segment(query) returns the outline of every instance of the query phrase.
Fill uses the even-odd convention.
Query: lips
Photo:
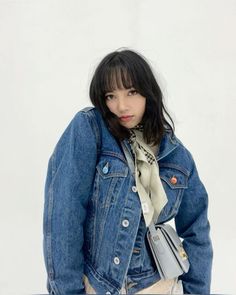
[[[119,117],[121,118],[125,118],[132,117],[132,115],[128,115],[124,116]]]
[[[129,116],[121,116],[120,119],[121,121],[126,122],[131,120],[133,116],[131,115],[127,115]]]

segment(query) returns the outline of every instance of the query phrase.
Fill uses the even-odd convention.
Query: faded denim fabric
[[[43,243],[44,257],[48,276],[47,287],[50,294],[62,295],[69,294],[85,294],[83,279],[84,274],[97,294],[120,294],[124,281],[127,288],[127,294],[133,294],[152,285],[161,279],[156,267],[146,237],[146,228],[141,209],[134,178],[131,174],[123,152],[118,141],[112,136],[100,114],[95,108],[89,107],[78,112],[72,120],[60,138],[49,160],[45,188],[44,217],[43,231],[44,235]],[[160,177],[168,198],[168,202],[161,212],[156,223],[162,223],[174,218],[179,236],[184,239],[183,245],[190,259],[190,269],[188,273],[179,277],[183,284],[184,293],[210,294],[211,271],[213,251],[209,234],[210,228],[207,216],[208,202],[208,195],[200,179],[192,156],[177,137],[171,138],[167,132],[161,142],[157,156],[160,172]],[[174,175],[177,179],[177,184],[172,184],[171,179]],[[128,141],[124,139],[124,143],[130,151]]]

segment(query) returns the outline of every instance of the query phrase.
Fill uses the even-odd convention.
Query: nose
[[[117,105],[118,110],[121,114],[127,112],[128,109],[127,100],[125,96],[119,96],[118,100]]]

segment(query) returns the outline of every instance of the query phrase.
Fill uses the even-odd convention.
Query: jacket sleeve
[[[44,214],[43,215],[43,243],[44,257],[47,273],[47,287],[50,294],[62,295],[67,294],[80,294],[85,293],[82,277],[83,278],[84,263],[83,246],[84,237],[83,226],[86,216],[86,209],[93,182],[96,165],[97,153],[97,143],[95,133],[88,114],[79,111],[73,119],[60,138],[49,160],[45,186]]]
[[[184,293],[190,294],[210,294],[211,273],[213,253],[211,241],[209,233],[210,231],[210,227],[207,214],[208,208],[208,195],[204,186],[199,177],[197,169],[192,157],[190,154],[192,166],[191,173],[189,177],[188,188],[185,190],[178,213],[175,218],[176,230],[180,237],[184,239],[183,244],[189,258],[190,265],[189,272],[179,277],[183,283]]]

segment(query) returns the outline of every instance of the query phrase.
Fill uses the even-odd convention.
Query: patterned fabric
[[[137,141],[137,143],[138,148],[142,150],[146,157],[149,164],[152,165],[155,161],[155,156],[146,150],[140,143],[140,142]],[[129,140],[129,142],[131,145],[134,156],[135,154],[135,153],[133,149],[133,142],[135,142],[136,140],[136,135],[134,131],[133,132],[131,131],[132,132],[131,136]]]
[[[144,217],[145,222],[147,227],[150,225],[152,218],[156,219],[167,202],[167,198],[159,176],[159,167],[157,162],[155,156],[149,146],[145,142],[143,136],[143,130],[142,126],[136,126],[136,128],[130,129],[131,137],[130,135],[129,141],[135,160],[135,175],[136,185],[140,199]]]

